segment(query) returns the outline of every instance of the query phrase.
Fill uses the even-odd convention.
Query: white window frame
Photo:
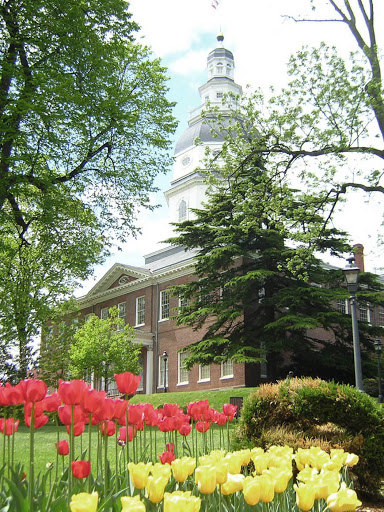
[[[163,388],[164,390],[164,360],[163,356],[159,356],[159,366],[158,377],[159,379],[158,384],[158,388]],[[168,356],[167,365],[166,384],[167,389],[169,385],[169,358]]]
[[[210,377],[210,365],[199,365],[198,368],[198,382],[208,382],[211,380]],[[207,375],[204,375],[204,372],[207,372]]]
[[[118,318],[123,319],[125,326],[126,320],[126,302],[124,301],[125,302],[118,303],[117,308],[118,306]],[[121,331],[124,330],[124,326],[121,326],[119,325],[117,330]]]
[[[222,380],[225,379],[229,379],[234,377],[234,373],[233,362],[232,360],[226,360],[228,361],[221,362],[221,375],[220,379]]]
[[[182,199],[179,204],[178,211],[178,222],[181,222],[187,219],[187,202],[183,199]]]
[[[136,298],[136,312],[135,325],[136,327],[140,326],[145,325],[145,295]],[[141,306],[139,308],[139,302],[142,302]]]
[[[359,320],[362,321],[369,323],[371,322],[370,313],[370,309],[369,304],[364,304],[361,306],[359,306],[359,316],[360,314]],[[362,312],[366,314],[366,319],[362,319]]]
[[[337,311],[343,314],[348,314],[348,300],[346,299],[339,299],[337,302]]]
[[[187,356],[188,358],[188,353],[184,351],[185,352],[178,352],[178,386],[182,385],[186,385],[189,384],[189,371],[184,368],[184,360]]]
[[[105,308],[101,308],[100,313],[100,319],[105,320],[108,318],[109,310],[109,308],[107,307],[103,307]]]
[[[162,290],[161,292],[160,290],[159,303],[159,321],[164,321],[169,319],[170,315],[170,295],[168,290]],[[163,298],[166,297],[166,300]]]

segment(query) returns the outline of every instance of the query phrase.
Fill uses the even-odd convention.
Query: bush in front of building
[[[377,494],[384,476],[384,413],[382,407],[373,398],[351,386],[309,378],[294,378],[281,381],[276,384],[265,384],[247,398],[244,404],[239,425],[236,431],[234,442],[237,447],[260,446],[265,449],[274,444],[290,445],[295,449],[318,445],[327,452],[332,448],[342,448],[359,456],[359,462],[353,469],[356,487],[367,495]]]

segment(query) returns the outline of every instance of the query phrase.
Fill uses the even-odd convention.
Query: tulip
[[[165,403],[163,406],[163,412],[164,416],[171,417],[176,415],[180,409],[179,405],[174,403]]]
[[[81,421],[83,421],[84,417],[83,411],[81,407],[77,406],[73,407],[69,405],[58,406],[58,414],[59,418],[63,425],[71,425],[72,421],[72,408],[73,410],[73,420],[75,424]]]
[[[358,500],[357,496],[355,491],[349,488],[348,489],[343,481],[339,491],[332,494],[327,498],[327,505],[331,512],[346,512],[353,511],[362,505],[362,502]]]
[[[181,435],[186,436],[190,434],[192,429],[192,425],[188,423],[183,423],[178,430],[180,434]]]
[[[175,491],[172,493],[164,493],[164,512],[199,512],[201,505],[201,499],[198,497],[192,496],[190,491],[185,492],[179,491]]]
[[[296,503],[299,508],[304,512],[309,511],[314,505],[316,490],[313,484],[309,483],[299,483],[298,485],[294,484],[294,489],[296,493]]]
[[[55,443],[56,449],[57,447],[58,454],[64,456],[69,454],[69,444],[67,440],[62,440]]]
[[[201,433],[205,432],[209,429],[211,425],[210,422],[206,421],[198,421],[195,426],[196,430],[197,430]]]
[[[85,492],[78,494],[72,496],[70,504],[70,508],[71,512],[97,512],[98,500],[98,494],[95,490],[92,494],[86,493]]]
[[[153,503],[159,503],[163,499],[164,495],[165,488],[168,482],[168,479],[161,476],[153,477],[155,476],[149,475],[147,483],[146,488],[148,495],[148,499]]]
[[[46,396],[47,386],[44,381],[37,379],[28,379],[20,382],[19,385],[23,396],[24,402],[39,402],[43,400]]]
[[[317,475],[313,481],[316,490],[315,497],[317,499],[327,499],[328,496],[336,492],[339,488],[340,474],[335,471],[323,471],[318,475]]]
[[[271,475],[265,474],[263,474],[259,476],[259,478],[261,483],[260,492],[260,500],[264,503],[270,503],[274,498],[274,482],[270,476]]]
[[[38,429],[42,427],[49,421],[49,417],[46,415],[41,415],[34,418],[34,429]],[[25,424],[28,427],[32,426],[31,425],[31,416],[24,416]]]
[[[128,406],[128,402],[126,400],[116,399],[114,401],[114,411],[112,420],[113,419],[118,419],[125,416],[126,410]]]
[[[230,404],[226,403],[228,404],[223,404],[223,405],[222,409],[224,414],[227,416],[229,421],[232,421],[236,413],[237,409],[237,405]]]
[[[187,407],[187,413],[192,417],[194,421],[200,420],[204,418],[209,408],[209,405],[208,400],[200,400],[202,401],[193,402],[188,404]]]
[[[73,435],[76,437],[81,436],[85,429],[85,423],[84,421],[80,421],[76,423],[75,423],[73,427]],[[66,425],[66,429],[68,434],[70,434],[70,425]]]
[[[52,393],[52,394],[45,397],[43,401],[43,407],[44,411],[49,412],[56,412],[61,404],[61,400],[58,394],[59,393]]]
[[[133,497],[129,497],[127,496],[121,497],[121,501],[122,507],[121,512],[146,512],[146,507],[144,503],[140,501],[140,497],[141,496],[137,495]]]
[[[119,441],[121,442],[125,442],[127,441],[126,436],[126,427],[121,427],[119,430]],[[131,426],[129,426],[128,429],[128,441],[131,442],[136,436],[136,430]]]
[[[114,375],[118,390],[120,394],[127,395],[134,395],[136,392],[141,380],[141,376],[136,376],[130,372],[125,372],[123,373]]]
[[[226,482],[221,485],[221,493],[224,495],[229,495],[239,491],[243,489],[243,482],[245,477],[241,474],[233,475],[229,474]]]
[[[171,464],[171,462],[175,460],[175,455],[173,452],[169,451],[164,451],[162,454],[158,455],[159,458],[162,464]]]
[[[145,488],[147,483],[148,479],[149,472],[152,465],[152,463],[145,464],[142,462],[136,463],[131,462],[127,464],[132,483],[135,488],[140,490]]]
[[[261,486],[260,478],[258,476],[254,477],[249,476],[244,479],[243,484],[243,495],[245,500],[247,504],[253,506],[259,503],[260,500]]]
[[[219,413],[216,418],[215,421],[216,424],[220,426],[225,425],[227,422],[227,416],[223,413]]]
[[[2,390],[2,405],[6,406],[23,404],[24,400],[23,395],[20,385],[20,383],[15,386],[12,386],[7,382]]]
[[[358,463],[359,459],[358,455],[352,453],[348,453],[345,459],[345,460],[344,464],[349,467],[352,467]]]
[[[84,392],[82,401],[81,406],[84,412],[88,414],[93,414],[102,408],[106,395],[105,391],[99,391],[92,389],[88,389]]]
[[[171,475],[171,466],[168,464],[156,463],[151,467],[150,472],[154,477],[158,477],[160,476],[169,480],[169,479]]]
[[[9,436],[17,432],[19,424],[19,420],[14,420],[14,418],[10,418],[6,419],[2,418],[0,420],[0,432],[8,436]]]
[[[116,430],[116,426],[114,422],[109,420],[108,421],[104,421],[100,426],[99,424],[99,429],[101,432],[103,436],[107,436],[109,437],[114,435]]]
[[[285,491],[287,487],[288,483],[292,477],[292,467],[288,468],[283,467],[279,468],[275,467],[271,467],[269,470],[265,470],[262,474],[269,474],[274,482],[274,493],[281,493]]]
[[[177,482],[184,482],[193,472],[196,466],[196,462],[195,458],[185,456],[181,459],[177,459],[171,462],[172,471],[174,478]]]
[[[78,461],[73,461],[71,465],[72,473],[75,478],[80,479],[88,477],[91,471],[91,465],[89,461],[81,460],[76,460]]]
[[[88,387],[87,383],[85,381],[78,379],[77,381],[76,379],[71,381],[60,381],[58,389],[58,393],[63,403],[67,405],[78,405],[82,403],[83,397]]]
[[[216,487],[216,470],[214,466],[199,466],[195,471],[195,483],[197,483],[199,492],[203,494],[211,494],[215,491]]]

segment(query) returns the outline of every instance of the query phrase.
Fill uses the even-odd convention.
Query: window
[[[182,161],[182,165],[185,166],[189,165],[190,161],[191,163],[191,158],[188,156],[187,156],[183,158]]]
[[[169,292],[166,290],[160,292],[160,314],[159,321],[169,319],[170,309],[170,301]]]
[[[360,321],[369,322],[369,312],[368,308],[366,304],[364,304],[359,306],[360,316]]]
[[[189,304],[189,300],[185,298],[181,297],[179,297],[179,308],[187,307]]]
[[[126,302],[123,302],[118,304],[118,314],[119,318],[123,318],[125,322],[126,314]]]
[[[88,313],[90,314],[86,314],[84,317],[84,323],[88,321],[93,314],[94,313]]]
[[[347,312],[346,304],[346,300],[344,299],[340,299],[338,300],[337,301],[337,311],[341,313],[346,314]]]
[[[209,381],[210,379],[210,366],[208,365],[199,365],[199,382]]]
[[[189,380],[188,371],[185,367],[185,361],[188,356],[188,352],[179,352],[178,355],[178,384],[188,384]]]
[[[109,309],[107,306],[106,308],[102,308],[100,312],[100,317],[102,320],[106,320],[108,317],[108,313]]]
[[[216,98],[219,99],[223,98],[223,93],[221,92],[217,92],[216,94]]]
[[[160,356],[159,357],[159,380],[158,387],[164,387],[164,379],[165,363],[167,368],[166,377],[166,382],[165,384],[167,388],[168,386],[168,380],[169,370],[168,372],[169,366],[169,357],[166,364],[163,358],[164,357]]]
[[[378,313],[378,322],[379,326],[384,326],[384,308],[383,306],[379,306]]]
[[[267,361],[265,360],[260,363],[260,377],[265,379],[268,377],[267,372]],[[265,352],[266,348],[266,343],[263,341],[261,341],[260,344],[260,349],[264,350]],[[266,353],[262,354],[261,354],[264,358],[266,355]]]
[[[178,214],[178,221],[180,222],[186,220],[187,216],[187,206],[186,201],[182,200],[179,205]]]
[[[141,378],[137,391],[143,391],[144,389],[144,358],[142,353],[140,353],[138,358],[138,362],[141,368],[139,374],[141,377]]]
[[[136,326],[144,325],[145,323],[145,296],[141,296],[136,299]]]
[[[218,62],[220,63],[217,63],[217,74],[222,74],[223,66],[222,62]]]
[[[221,379],[232,378],[233,376],[233,361],[229,360],[228,361],[222,362],[221,365]]]

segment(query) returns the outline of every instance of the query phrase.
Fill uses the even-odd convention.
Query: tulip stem
[[[34,419],[35,404],[36,403],[32,402],[31,410],[30,425],[30,453],[29,468],[28,491],[28,500],[32,508],[33,498],[34,473],[34,429],[35,417]]]
[[[92,419],[92,413],[89,413],[88,430],[88,459],[91,464],[91,439]],[[90,473],[87,478],[88,480],[88,493],[91,493],[91,473]]]

